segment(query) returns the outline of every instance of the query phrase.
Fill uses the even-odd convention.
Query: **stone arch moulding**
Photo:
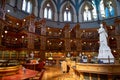
[[[84,1],[79,8],[79,12],[78,10],[79,14],[78,17],[79,15],[79,22],[83,22],[83,13],[80,12],[83,12],[85,5],[88,5],[90,7],[93,5],[91,3],[87,1],[88,2]]]
[[[70,3],[70,5],[73,11],[73,16],[72,19],[73,17],[73,22],[77,22],[76,10],[74,6]],[[63,19],[63,9],[66,5],[67,2],[65,2],[61,5],[60,12],[60,20],[62,23]]]
[[[38,0],[34,0],[34,7],[33,11],[36,17],[37,16],[38,18]]]
[[[57,9],[55,3],[54,4],[53,0],[50,0],[52,5],[53,5],[54,9],[54,18],[53,16],[54,19],[52,20],[57,21],[58,17],[57,13]],[[47,0],[43,0],[41,4],[40,13],[39,11],[40,18],[43,18],[44,13],[43,15],[44,11],[43,8],[44,10],[44,4],[45,4]]]

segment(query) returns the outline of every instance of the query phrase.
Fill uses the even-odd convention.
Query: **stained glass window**
[[[31,13],[32,11],[32,3],[30,1],[24,0],[23,1],[22,10],[26,12]]]
[[[44,9],[44,18],[51,19],[52,19],[52,11],[51,7],[49,3],[47,3],[46,7]]]
[[[72,21],[72,15],[70,10],[67,6],[64,12],[64,21]]]
[[[110,0],[107,4],[107,5],[105,9],[105,14],[106,18],[112,17],[116,14],[113,13],[115,13],[114,8],[112,5],[112,2]]]
[[[92,20],[91,16],[91,12],[89,10],[88,6],[85,6],[85,10],[83,14],[84,20],[84,21],[88,21]]]

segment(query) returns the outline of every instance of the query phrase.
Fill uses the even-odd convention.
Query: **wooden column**
[[[84,78],[83,73],[80,73],[80,80],[84,80]]]
[[[108,80],[113,80],[112,77],[112,75],[108,75]]]
[[[98,80],[100,80],[100,75],[98,73]]]
[[[29,33],[28,36],[28,48],[30,49],[34,49],[34,39],[35,39],[33,34],[31,33]]]
[[[41,45],[40,49],[43,50],[47,49],[46,48],[46,37],[45,36],[41,36]]]
[[[4,11],[5,8],[6,0],[2,0],[2,4],[1,7]]]
[[[92,77],[90,72],[89,75],[89,80],[92,80]]]
[[[116,36],[117,48],[118,49],[120,49],[120,37],[118,36]]]

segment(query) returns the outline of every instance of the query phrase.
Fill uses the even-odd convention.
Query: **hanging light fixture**
[[[70,8],[70,2],[71,1],[67,0],[66,6],[66,10],[69,10]]]
[[[4,31],[6,35],[8,32],[7,30]]]
[[[50,6],[50,0],[45,1],[47,2],[47,6]]]

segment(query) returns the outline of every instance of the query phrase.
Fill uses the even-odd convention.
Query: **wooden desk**
[[[26,68],[26,73],[24,73],[22,69],[20,69],[18,74],[13,74],[15,75],[1,77],[0,80],[19,80],[28,79],[34,77],[38,74],[38,71],[27,69]]]
[[[36,70],[36,66],[37,67],[39,63],[28,63],[24,64],[24,67],[28,69]]]
[[[79,80],[84,80],[85,79],[85,75],[88,80],[93,80],[93,78],[97,78],[94,80],[102,80],[100,79],[105,78],[105,80],[120,80],[120,64],[97,64],[83,63],[76,63],[76,68],[73,68],[73,69],[75,73],[75,74],[79,76]],[[97,77],[94,77],[95,76]]]
[[[18,65],[19,66],[15,66],[5,67],[0,67],[0,77],[5,76],[12,75],[13,74],[17,74],[19,72],[20,66]]]
[[[80,72],[87,72],[92,73],[101,74],[114,75],[120,75],[120,64],[97,64],[83,63],[76,63],[76,70],[78,70]]]
[[[60,61],[64,61],[66,59],[64,58],[54,58],[53,56],[53,59],[46,59],[46,63],[48,63],[48,65],[55,65],[60,66]]]

